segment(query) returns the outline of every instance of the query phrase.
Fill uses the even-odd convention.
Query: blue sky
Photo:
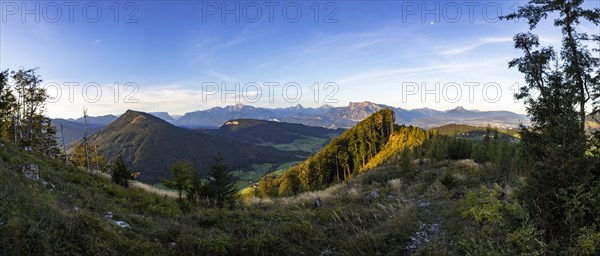
[[[520,1],[477,2],[419,1],[360,1],[318,2],[318,6],[312,1],[280,2],[141,1],[128,3],[111,1],[83,2],[74,7],[61,2],[3,2],[0,29],[0,69],[10,69],[39,67],[39,73],[47,83],[49,95],[57,97],[47,106],[50,117],[78,117],[84,105],[92,115],[119,114],[128,109],[147,111],[167,111],[174,114],[240,103],[264,107],[283,107],[298,104],[314,107],[327,103],[338,107],[351,101],[371,101],[409,109],[427,107],[437,109],[449,109],[460,105],[468,109],[524,111],[523,103],[513,100],[514,83],[523,84],[522,74],[507,68],[507,62],[521,54],[513,49],[512,38],[516,33],[526,31],[528,26],[522,21],[497,21],[498,13],[508,14]],[[559,32],[547,21],[536,30],[544,44],[560,45]],[[224,83],[228,90],[235,90],[235,82],[240,84],[239,91],[222,96],[218,87]],[[579,30],[600,34],[599,27],[583,23]],[[587,7],[600,7],[600,1],[594,0],[586,2]],[[119,84],[119,95],[115,93],[115,83]],[[269,87],[264,83],[276,83],[280,85]],[[69,98],[69,88],[74,88],[73,94]],[[80,85],[69,87],[68,82]]]

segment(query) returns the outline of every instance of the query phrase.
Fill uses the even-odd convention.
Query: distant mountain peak
[[[172,123],[176,120],[167,112],[150,112],[147,114],[150,114],[166,121],[170,123]]]
[[[361,102],[349,102],[349,106],[363,106],[378,105],[370,101],[363,101]]]
[[[384,106],[382,105],[377,104],[370,101],[364,101],[362,102],[350,102],[348,106],[349,109],[363,109],[370,110],[374,112],[376,111],[384,108]]]
[[[467,111],[464,107],[460,106],[457,106],[457,107],[449,111],[456,112],[467,112]]]
[[[239,111],[247,107],[250,107],[248,106],[247,106],[241,103],[238,103],[236,104],[230,107],[232,108],[229,108],[233,111]]]

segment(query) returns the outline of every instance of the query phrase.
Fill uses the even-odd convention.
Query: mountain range
[[[166,121],[181,127],[202,128],[217,128],[226,122],[235,119],[251,119],[268,120],[302,124],[310,126],[317,126],[329,128],[347,128],[351,127],[368,116],[382,109],[389,108],[393,110],[396,116],[396,122],[400,124],[407,124],[427,128],[438,126],[450,123],[459,123],[478,126],[485,126],[489,125],[502,128],[516,127],[521,123],[528,125],[529,121],[527,116],[508,111],[490,111],[468,110],[462,107],[458,107],[446,111],[442,111],[426,108],[415,109],[411,110],[366,101],[364,102],[350,102],[348,106],[340,107],[333,107],[327,104],[317,108],[306,108],[299,104],[295,106],[286,108],[263,108],[240,104],[223,107],[216,107],[187,113],[179,118],[174,118],[165,112],[151,113]]]
[[[515,128],[520,124],[529,125],[529,120],[527,116],[507,111],[490,111],[468,110],[462,107],[457,107],[450,110],[443,111],[426,108],[414,109],[410,110],[366,101],[364,102],[350,102],[348,106],[340,107],[333,107],[327,104],[317,108],[306,108],[299,104],[295,106],[284,108],[266,108],[256,107],[240,104],[223,107],[217,107],[187,113],[181,117],[173,116],[166,112],[151,112],[148,113],[176,126],[194,129],[217,129],[228,121],[240,119],[253,119],[302,124],[309,126],[332,128],[347,128],[351,127],[368,116],[384,108],[389,108],[393,110],[396,116],[396,123],[412,125],[427,129],[448,124],[463,124],[475,126],[492,126],[500,128]],[[83,124],[83,118],[76,119],[54,119],[54,124],[58,129],[62,123],[65,131],[66,144],[71,144],[73,139],[80,139],[83,135],[83,126],[78,124]],[[97,117],[87,117],[89,135],[116,120],[120,116],[114,115],[106,115]]]

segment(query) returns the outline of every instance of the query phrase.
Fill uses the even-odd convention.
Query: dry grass
[[[401,195],[403,192],[403,184],[401,179],[397,178],[398,179],[389,180],[388,183],[390,190],[396,195]]]
[[[348,185],[345,183],[340,183],[342,184],[337,184],[323,190],[306,192],[299,194],[295,196],[278,198],[275,200],[277,204],[285,208],[296,207],[305,207],[310,206],[318,199],[325,203],[333,201],[339,199],[344,195]]]
[[[174,191],[171,191],[157,188],[147,184],[136,181],[130,181],[129,185],[133,188],[137,188],[142,190],[148,193],[157,195],[162,196],[166,196],[172,198],[178,198],[178,193]]]
[[[158,188],[152,186],[141,182],[135,181],[129,181],[130,188],[134,188],[139,189],[150,194],[169,197],[170,198],[178,198],[178,193],[174,191],[167,190]],[[110,180],[112,178],[109,174],[101,172],[92,171],[92,173],[98,175],[102,177]]]
[[[472,170],[474,171],[478,171],[481,169],[481,165],[477,163],[471,159],[462,159],[464,160],[459,160],[455,163],[457,167],[459,167]]]

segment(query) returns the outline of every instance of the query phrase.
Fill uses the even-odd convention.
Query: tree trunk
[[[571,25],[572,21],[570,10],[565,10],[565,16],[566,14],[565,20],[567,36],[567,46],[571,52],[572,56],[571,62],[574,67],[575,74],[576,86],[579,91],[579,95],[580,108],[579,112],[580,124],[580,132],[585,133],[585,115],[586,117],[585,108],[586,99],[585,92],[585,85],[583,80],[583,76],[580,64],[578,58],[578,54],[577,46],[575,40],[573,36],[573,29]]]

